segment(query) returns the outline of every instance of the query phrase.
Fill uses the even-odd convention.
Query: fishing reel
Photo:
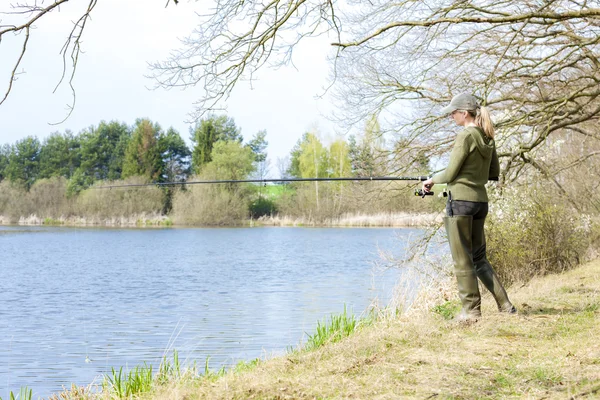
[[[421,189],[415,189],[414,195],[423,198],[426,196],[433,196],[434,194],[434,192],[430,191],[429,192],[425,192]]]

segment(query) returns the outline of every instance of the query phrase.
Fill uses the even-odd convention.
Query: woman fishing
[[[448,199],[444,223],[449,241],[462,309],[457,317],[457,321],[475,321],[481,318],[481,300],[477,277],[493,295],[501,312],[516,313],[517,311],[510,301],[507,294],[498,277],[486,257],[486,244],[484,230],[485,219],[488,213],[488,198],[485,185],[488,180],[497,180],[500,170],[494,139],[494,128],[488,110],[479,105],[475,97],[469,94],[459,94],[453,98],[448,106],[443,109],[443,114],[448,114],[453,121],[464,129],[457,135],[447,168],[423,182],[423,190],[428,193],[434,184],[447,184]]]

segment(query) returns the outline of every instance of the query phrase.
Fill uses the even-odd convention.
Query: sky
[[[155,89],[153,81],[145,76],[149,74],[148,63],[165,59],[170,51],[179,47],[179,39],[186,37],[199,22],[196,15],[207,2],[181,2],[176,6],[172,3],[165,9],[166,0],[99,0],[84,33],[82,49],[74,82],[76,93],[75,109],[67,120],[61,124],[72,101],[70,89],[65,83],[53,94],[62,73],[62,59],[59,52],[75,20],[88,2],[81,0],[74,0],[63,5],[60,11],[46,15],[36,23],[20,73],[6,102],[0,106],[0,144],[11,143],[30,135],[43,139],[52,133],[70,130],[76,133],[103,120],[116,120],[131,125],[139,118],[149,118],[166,129],[174,127],[189,145],[190,114],[193,110],[193,102],[202,96],[202,87],[169,90]],[[335,128],[326,116],[334,110],[330,97],[319,98],[328,82],[329,65],[327,55],[330,49],[328,38],[318,38],[295,49],[292,66],[261,71],[258,81],[240,83],[225,104],[227,115],[234,118],[246,141],[260,130],[267,129],[268,153],[274,170],[277,159],[286,156],[304,132],[317,126],[323,137],[333,136]],[[0,90],[3,95],[6,90],[11,69],[18,54],[21,37],[4,36],[0,45]],[[1,0],[0,11],[6,11],[9,1]],[[0,25],[10,22],[7,16],[1,17]]]

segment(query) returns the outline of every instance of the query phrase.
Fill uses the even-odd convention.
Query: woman
[[[444,170],[423,182],[423,190],[428,193],[434,184],[447,183],[448,199],[444,221],[454,262],[454,268],[457,281],[462,310],[456,319],[468,321],[480,319],[481,315],[481,301],[477,277],[483,284],[493,295],[501,312],[516,313],[516,309],[509,300],[506,292],[486,257],[486,245],[484,231],[484,224],[488,211],[488,199],[485,185],[488,180],[497,180],[499,175],[499,164],[494,141],[494,129],[487,109],[480,106],[474,96],[467,94],[459,94],[452,99],[449,106],[442,109],[456,124],[465,128],[457,136],[450,158],[448,167]]]

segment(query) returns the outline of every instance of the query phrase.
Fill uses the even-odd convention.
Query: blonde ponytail
[[[475,123],[478,127],[482,128],[485,134],[488,138],[493,139],[494,137],[494,127],[488,110],[486,107],[480,106],[476,111],[475,119]]]

